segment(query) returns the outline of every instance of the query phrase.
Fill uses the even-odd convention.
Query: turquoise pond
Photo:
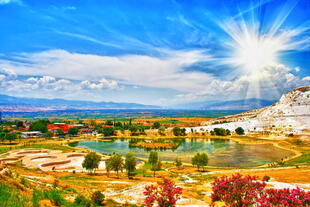
[[[209,157],[209,166],[226,167],[251,167],[273,162],[278,161],[285,157],[294,155],[293,152],[275,147],[271,144],[241,144],[229,139],[177,139],[173,141],[179,144],[175,150],[159,150],[159,156],[162,161],[173,161],[177,156],[184,162],[191,163],[191,158],[198,152],[206,152]],[[142,148],[130,147],[133,140],[125,139],[114,139],[109,141],[83,141],[75,143],[71,143],[70,146],[90,149],[102,153],[106,153],[110,154],[115,153],[123,155],[130,153],[139,158],[147,158],[150,151]]]

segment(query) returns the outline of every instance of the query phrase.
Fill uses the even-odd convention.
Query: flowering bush
[[[252,176],[243,176],[239,174],[236,174],[231,177],[224,176],[220,178],[216,178],[212,184],[212,188],[213,192],[211,196],[213,202],[218,201],[223,201],[230,206],[235,207],[241,207],[250,206],[256,203],[258,199],[259,193],[263,190],[266,185],[265,182],[256,181],[258,177]]]
[[[270,179],[270,177],[266,176],[260,181],[257,176],[243,176],[239,174],[236,174],[231,177],[224,176],[220,178],[216,178],[212,184],[212,188],[213,192],[211,196],[212,202],[219,201],[224,201],[228,206],[235,207],[245,207],[254,205],[260,207],[272,207],[276,206],[297,207],[307,206],[310,205],[310,192],[306,192],[299,189],[265,189],[266,183],[264,183]]]
[[[310,192],[306,192],[298,188],[294,189],[267,189],[262,193],[259,201],[258,202],[260,207],[267,207],[280,206],[295,207],[310,206]]]
[[[178,187],[175,186],[174,182],[168,179],[164,179],[161,183],[159,181],[157,186],[152,185],[148,186],[145,187],[145,191],[144,194],[146,197],[144,201],[146,207],[153,207],[155,203],[157,203],[157,207],[173,207],[175,206],[177,201],[182,193],[182,188]]]
[[[95,204],[100,205],[102,204],[105,199],[104,193],[103,195],[100,191],[98,191],[94,192],[91,196],[91,199]]]

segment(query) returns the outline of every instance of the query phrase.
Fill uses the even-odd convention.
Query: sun
[[[274,64],[277,62],[277,58],[278,54],[281,49],[280,43],[278,39],[266,36],[254,34],[250,34],[246,34],[241,36],[235,47],[235,51],[233,59],[235,64],[242,68],[244,72],[249,74],[258,73],[264,68]]]

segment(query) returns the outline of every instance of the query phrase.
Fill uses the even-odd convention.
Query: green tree
[[[158,161],[158,153],[155,151],[151,151],[149,155],[148,162],[149,163],[152,165],[156,164]]]
[[[226,129],[226,135],[229,135],[227,136],[231,135],[231,133],[229,129]]]
[[[80,130],[76,127],[70,127],[68,130],[68,134],[73,135],[77,135],[79,131]]]
[[[60,136],[64,135],[64,133],[62,129],[60,128],[56,130],[56,133]]]
[[[32,131],[39,131],[43,133],[47,132],[48,131],[47,124],[50,123],[46,120],[37,120],[39,121],[35,121],[31,123],[29,128],[31,132]]]
[[[185,136],[186,134],[186,130],[187,129],[183,128],[182,129],[178,127],[174,127],[173,130],[174,137],[175,136]]]
[[[239,127],[235,129],[235,132],[239,135],[244,135],[244,129],[241,127]]]
[[[214,131],[215,135],[220,136],[226,136],[227,135],[227,131],[223,128],[214,128]]]
[[[137,160],[136,162],[136,157],[132,156],[134,155],[128,154],[126,155],[125,164],[125,168],[128,174],[128,178],[131,179],[134,171],[136,170]]]
[[[107,171],[109,171],[114,170],[117,174],[118,179],[119,177],[119,171],[123,171],[124,165],[124,163],[121,155],[117,155],[117,154],[112,156],[106,161],[106,165]]]
[[[114,121],[108,120],[105,122],[105,125],[112,126],[114,125],[113,122]]]
[[[7,134],[6,135],[6,141],[7,139],[10,143],[16,139],[17,139],[17,134],[13,134],[9,133]]]
[[[134,125],[130,125],[129,130],[130,131],[132,136],[135,135],[137,135],[138,130],[139,130],[138,126]]]
[[[17,121],[16,126],[19,128],[23,128],[24,126],[24,122],[22,121]]]
[[[158,122],[154,122],[153,125],[154,130],[155,129],[159,129],[160,127],[160,123]]]
[[[158,129],[158,132],[160,136],[164,136],[165,134],[165,128],[166,127],[162,126]]]
[[[198,172],[199,170],[199,169],[201,166],[204,172],[204,167],[208,165],[208,157],[206,153],[197,153],[192,159],[192,165],[197,166]]]
[[[45,137],[49,138],[53,136],[53,132],[49,131],[48,131],[44,133],[44,137]]]
[[[159,159],[156,163],[152,164],[151,169],[152,170],[154,174],[153,175],[155,178],[155,172],[161,170],[161,168],[162,164],[160,160]]]
[[[180,158],[177,157],[175,160],[175,164],[177,168],[180,168],[182,166],[182,162]]]
[[[113,136],[115,133],[115,131],[113,127],[107,127],[103,128],[100,130],[100,134],[101,133],[105,136]]]
[[[96,169],[99,167],[100,159],[101,159],[99,155],[95,152],[89,152],[85,157],[83,163],[82,162],[82,167],[89,171],[90,173],[94,172],[92,171]]]

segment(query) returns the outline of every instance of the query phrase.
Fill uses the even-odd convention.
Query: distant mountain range
[[[102,102],[82,101],[76,100],[54,99],[28,98],[22,97],[16,97],[5,95],[0,95],[0,110],[4,111],[21,112],[45,111],[54,110],[78,109],[86,109],[84,110],[91,109],[156,109],[161,107],[152,105],[146,105],[134,103],[126,103],[106,102]]]
[[[252,98],[250,99],[239,100],[223,101],[218,101],[198,102],[173,106],[176,108],[181,109],[187,109],[208,110],[250,110],[262,108],[271,105],[277,101],[275,100],[268,100]]]
[[[5,95],[0,95],[0,111],[23,112],[45,111],[56,110],[62,110],[77,109],[81,110],[104,109],[160,109],[160,106],[139,104],[135,103],[128,103],[106,102],[81,101],[79,100],[52,99],[16,97]],[[268,106],[274,103],[275,101],[266,100],[260,99],[247,99],[243,100],[223,101],[217,101],[199,102],[187,104],[183,104],[167,107],[173,109],[203,110],[251,110],[260,108]]]

